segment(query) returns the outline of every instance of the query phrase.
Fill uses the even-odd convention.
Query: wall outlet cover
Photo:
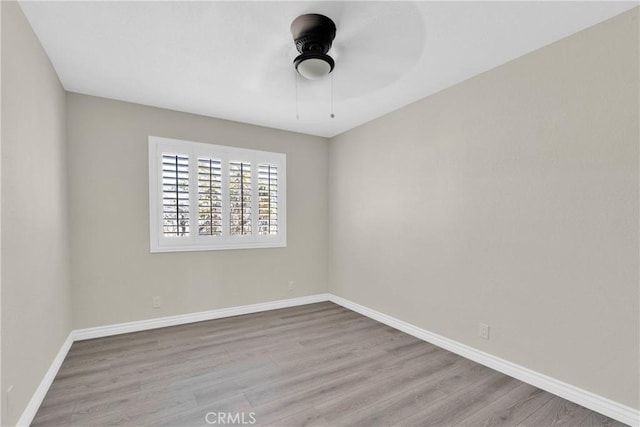
[[[480,323],[479,326],[479,336],[484,339],[487,340],[489,339],[489,332],[490,328],[489,325]]]

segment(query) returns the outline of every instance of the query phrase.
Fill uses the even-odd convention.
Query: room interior
[[[640,58],[638,2],[1,2],[0,281],[1,425],[30,425],[71,349],[89,345],[92,339],[119,339],[123,334],[220,321],[242,315],[270,318],[279,310],[294,314],[310,303],[392,334],[399,331],[625,424],[640,425],[640,289],[639,218]],[[155,252],[150,249],[150,136],[286,155],[286,246]],[[319,12],[335,21],[336,35],[329,51],[336,68],[317,81],[297,74],[293,61],[299,54],[289,29],[296,16]]]

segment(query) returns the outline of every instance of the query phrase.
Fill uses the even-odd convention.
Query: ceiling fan
[[[309,80],[317,80],[331,73],[335,67],[335,63],[332,57],[327,54],[331,47],[336,34],[336,27],[333,21],[329,18],[320,14],[305,14],[297,17],[291,24],[291,30],[297,51],[300,53],[293,61],[296,71],[302,76]]]
[[[422,16],[413,2],[327,2],[284,2],[289,6],[284,13],[275,13],[267,6],[257,10],[266,15],[260,33],[240,40],[245,48],[255,47],[257,35],[261,49],[253,49],[253,53],[245,57],[248,63],[241,69],[243,87],[250,92],[267,93],[277,99],[299,100],[303,120],[313,120],[308,111],[314,111],[319,101],[330,101],[332,94],[336,103],[350,102],[362,96],[368,96],[377,92],[401,78],[420,59],[424,43],[424,24]],[[267,2],[257,4],[276,4]]]

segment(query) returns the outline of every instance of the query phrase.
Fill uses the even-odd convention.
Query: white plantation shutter
[[[259,235],[277,235],[278,231],[278,166],[267,164],[260,164],[258,167],[258,208]]]
[[[189,236],[189,161],[187,156],[182,154],[174,154],[162,153],[162,198],[163,232],[165,236]]]
[[[151,252],[281,247],[286,246],[286,156],[282,154],[155,137],[149,137],[149,164],[150,242]]]
[[[252,231],[251,226],[252,208],[252,196],[251,189],[252,185],[251,168],[251,164],[239,161],[231,161],[229,164],[229,189],[230,211],[229,220],[230,218],[230,235],[249,235]]]
[[[204,158],[198,158],[198,219],[199,235],[203,235],[218,236],[222,235],[222,219],[223,215],[222,208],[222,162],[220,159]]]

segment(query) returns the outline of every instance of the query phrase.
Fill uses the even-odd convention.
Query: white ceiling
[[[331,137],[634,7],[638,2],[392,2],[186,2],[170,1],[148,2],[38,2],[22,1],[21,6],[48,54],[66,90],[315,135]],[[294,18],[303,13],[322,13],[333,19],[338,29],[331,53],[336,63],[333,78],[334,118],[330,118],[331,77],[318,81],[298,80],[299,118],[296,118],[296,80],[292,65],[296,52],[289,29]]]

